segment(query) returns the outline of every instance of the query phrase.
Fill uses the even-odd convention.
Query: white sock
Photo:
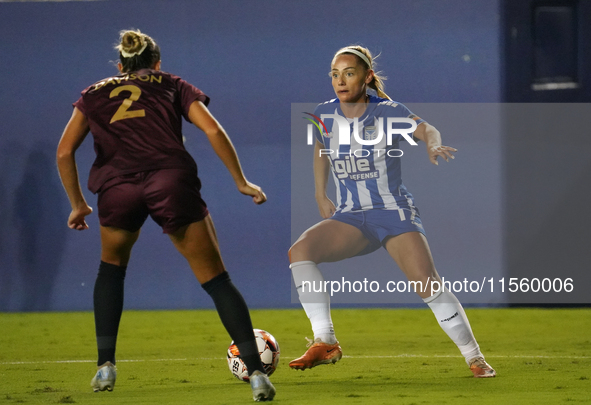
[[[333,344],[337,342],[330,313],[330,298],[329,293],[325,291],[324,279],[320,271],[315,263],[311,261],[301,261],[290,264],[290,266],[300,301],[310,321],[314,335],[314,340],[319,339],[328,344]]]
[[[483,356],[473,334],[468,320],[462,306],[453,293],[446,289],[436,293],[432,296],[423,300],[432,310],[440,326],[457,346],[468,364],[471,359]]]

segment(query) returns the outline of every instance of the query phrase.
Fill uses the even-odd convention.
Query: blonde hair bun
[[[138,30],[126,30],[120,32],[120,44],[115,47],[117,48],[122,55],[127,58],[139,55],[145,50],[148,44],[146,40],[146,36]]]

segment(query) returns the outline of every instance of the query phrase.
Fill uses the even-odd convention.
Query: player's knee
[[[302,260],[301,257],[303,253],[302,245],[300,241],[296,241],[290,248],[288,251],[288,255],[290,263],[296,262]]]
[[[127,266],[130,259],[130,252],[123,253],[115,252],[107,252],[103,251],[101,254],[101,259],[103,262],[118,266]]]
[[[314,260],[313,250],[304,238],[303,240],[299,240],[294,243],[291,247],[288,252],[290,263],[298,262],[299,261]]]
[[[289,248],[288,253],[289,262],[292,263],[294,262],[294,257],[298,257],[299,256],[298,252],[298,248],[296,247],[297,243],[297,242]],[[295,261],[297,261],[296,259]]]

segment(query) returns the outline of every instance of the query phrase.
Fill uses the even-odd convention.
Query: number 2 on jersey
[[[110,94],[109,99],[118,96],[121,92],[126,91],[130,92],[132,94],[123,101],[116,112],[111,119],[110,124],[120,120],[131,118],[145,117],[145,109],[128,111],[131,106],[133,102],[138,100],[141,94],[141,90],[139,87],[132,85],[123,85],[125,86],[116,87]]]

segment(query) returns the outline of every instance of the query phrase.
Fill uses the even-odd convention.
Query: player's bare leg
[[[425,236],[419,232],[408,232],[403,234],[389,238],[386,242],[384,246],[392,258],[394,259],[409,281],[414,281],[421,282],[423,286],[427,285],[432,281],[442,282],[435,268],[432,256]],[[423,299],[428,298],[432,295],[429,287],[415,292]]]
[[[140,231],[132,232],[118,228],[101,226],[100,228],[101,240],[101,260],[104,262],[119,266],[127,266],[130,259],[131,251],[140,234]]]
[[[305,291],[304,282],[314,283],[317,291],[319,285],[324,283],[324,279],[317,266],[318,263],[339,261],[357,254],[369,243],[358,229],[350,225],[334,220],[325,220],[315,225],[302,234],[290,250],[291,268],[300,301],[311,323],[314,334],[314,340],[309,339],[308,350],[300,357],[288,363],[291,368],[304,370],[323,364],[334,364],[342,358],[342,350],[336,338],[330,314],[330,298],[328,292]]]
[[[213,222],[209,215],[201,221],[195,222],[185,226],[170,234],[169,237],[179,252],[184,256],[200,284],[204,284],[224,272],[225,268],[221,256]]]
[[[369,243],[360,230],[353,226],[336,220],[329,219],[320,222],[311,227],[303,233],[290,249],[289,254],[291,263],[308,260],[318,264],[326,262],[334,262],[343,260],[354,256],[363,250]]]
[[[205,291],[211,296],[223,324],[230,336],[237,346],[251,378],[251,386],[254,401],[271,401],[275,395],[276,391],[264,371],[256,344],[251,320],[248,308],[242,296],[231,281],[222,261],[216,236],[214,224],[209,215],[202,220],[186,225],[169,235],[176,248],[187,260],[193,272]]]
[[[437,273],[427,241],[424,235],[418,232],[408,232],[388,239],[385,244],[386,249],[405,274],[409,281],[421,282],[426,287],[416,292],[432,310],[440,326],[458,347],[475,377],[480,378],[494,377],[497,373],[485,360],[475,339],[463,308],[453,293],[443,288],[433,294],[430,282],[442,282]]]

